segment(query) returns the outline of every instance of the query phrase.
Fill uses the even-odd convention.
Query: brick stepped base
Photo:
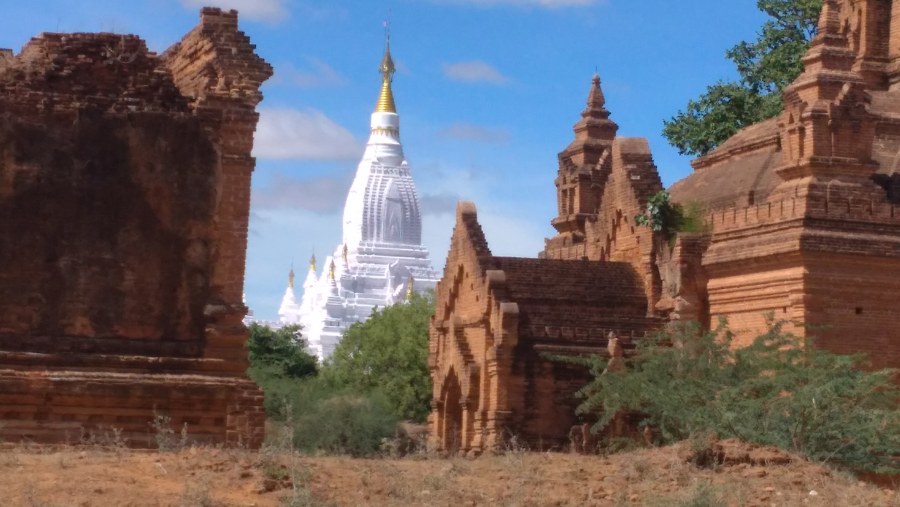
[[[172,374],[181,375],[188,374],[233,377],[242,376],[248,365],[245,360],[227,361],[215,358],[197,358],[153,357],[132,355],[66,354],[52,354],[29,352],[12,352],[0,350],[0,368],[19,370],[42,370],[49,369],[72,371],[104,371],[118,373],[129,373],[133,372],[157,374]]]
[[[0,442],[77,443],[94,438],[104,438],[118,431],[127,445],[135,447],[156,447],[159,430],[155,421],[165,420],[178,438],[184,427],[189,441],[211,444],[224,444],[257,447],[262,443],[264,419],[263,394],[255,384],[246,379],[183,375],[120,373],[91,373],[68,371],[32,371],[0,370]]]

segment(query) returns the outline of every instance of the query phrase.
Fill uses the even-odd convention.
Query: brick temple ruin
[[[649,198],[663,188],[645,139],[618,138],[597,78],[592,84],[587,107],[575,128],[575,141],[559,155],[558,216],[551,221],[557,232],[536,260],[492,257],[471,204],[461,205],[443,278],[436,289],[437,307],[430,329],[430,368],[434,384],[430,434],[441,449],[482,452],[513,435],[533,446],[551,447],[564,443],[575,420],[573,392],[588,376],[549,360],[543,354],[606,354],[609,332],[633,347],[632,337],[666,322],[694,320],[708,326],[725,316],[744,345],[766,327],[767,314],[793,322],[794,333],[814,335],[818,345],[839,353],[867,353],[874,367],[900,367],[900,327],[896,322],[896,298],[900,291],[900,0],[825,0],[817,35],[803,60],[805,71],[784,93],[785,110],[779,117],[743,129],[717,149],[693,162],[694,173],[669,188],[674,202],[703,209],[706,225],[702,232],[677,234],[672,242],[635,223],[635,216],[644,212]]]
[[[204,8],[198,26],[160,56],[147,50],[144,40],[132,35],[44,33],[32,39],[18,55],[0,49],[0,441],[75,442],[117,430],[130,446],[155,446],[153,421],[183,430],[192,441],[257,446],[262,442],[264,418],[261,390],[246,378],[248,333],[241,321],[246,312],[242,297],[249,212],[250,180],[255,163],[251,153],[261,86],[273,69],[254,52],[254,47],[238,27],[237,12]]]

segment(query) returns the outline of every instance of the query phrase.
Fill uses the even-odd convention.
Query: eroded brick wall
[[[72,440],[103,427],[123,430],[133,445],[150,445],[148,424],[161,415],[199,441],[260,444],[263,421],[261,392],[245,378],[247,329],[240,322],[246,311],[241,301],[247,233],[252,146],[260,84],[271,75],[271,67],[255,55],[248,38],[237,29],[237,13],[204,8],[199,26],[161,57],[148,51],[140,37],[114,34],[44,34],[31,40],[18,55],[0,51],[0,385],[0,437],[44,441]]]

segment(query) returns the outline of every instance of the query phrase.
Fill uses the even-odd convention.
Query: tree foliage
[[[379,393],[354,393],[334,388],[320,378],[314,378],[304,382],[292,400],[290,424],[292,428],[294,446],[302,451],[355,456],[369,456],[377,454],[381,449],[383,440],[394,436],[398,419],[388,401]]]
[[[838,355],[813,347],[810,343],[782,330],[782,324],[771,322],[769,331],[756,338],[748,348],[732,348],[733,335],[723,322],[712,332],[703,332],[694,324],[641,343],[627,370],[602,374],[606,361],[596,358],[589,363],[596,378],[580,392],[585,399],[578,411],[600,415],[595,431],[605,427],[619,412],[644,413],[646,423],[658,429],[664,443],[710,434],[798,451],[823,462],[829,461],[863,470],[898,473],[900,468],[892,459],[900,454],[900,388],[892,382],[893,371],[868,372],[861,369],[861,357]]]
[[[740,78],[738,82],[719,82],[710,86],[700,98],[690,101],[685,109],[664,123],[663,135],[683,154],[704,155],[729,138],[742,128],[779,114],[782,109],[782,90],[794,80],[803,70],[801,59],[816,31],[823,0],[758,0],[757,6],[771,18],[764,24],[754,42],[743,41],[726,52],[726,56],[735,63]]]
[[[279,329],[273,329],[267,326],[254,323],[249,325],[250,335],[247,346],[249,350],[249,360],[252,368],[263,368],[278,376],[294,378],[301,378],[316,375],[318,368],[316,357],[306,351],[306,342],[300,334],[301,327],[297,325],[285,326]]]
[[[431,384],[427,365],[428,351],[428,323],[434,311],[434,296],[430,293],[425,295],[413,294],[410,301],[375,311],[369,319],[349,327],[323,370],[323,375],[334,385],[364,392],[381,392],[398,417],[423,422],[430,410]]]

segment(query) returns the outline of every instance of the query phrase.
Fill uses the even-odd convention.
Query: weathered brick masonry
[[[245,376],[247,331],[240,321],[247,310],[241,302],[249,210],[250,175],[256,162],[250,155],[261,86],[273,69],[255,54],[248,38],[238,30],[237,12],[203,8],[200,25],[160,56],[148,51],[143,40],[133,35],[45,33],[31,40],[18,55],[0,49],[0,439],[61,442],[115,428],[134,446],[154,445],[150,423],[157,415],[169,417],[176,431],[185,426],[191,439],[258,446],[263,436],[262,394]]]
[[[587,106],[575,128],[575,140],[560,154],[557,179],[558,216],[551,221],[559,234],[548,240],[539,259],[500,260],[491,256],[470,205],[461,206],[444,276],[437,289],[437,310],[431,328],[430,365],[435,386],[431,433],[441,447],[478,450],[497,445],[504,435],[518,435],[531,442],[562,442],[573,421],[572,392],[585,382],[584,374],[542,360],[544,349],[566,354],[605,352],[605,336],[590,330],[604,326],[627,336],[673,321],[695,320],[707,326],[724,315],[743,345],[766,327],[767,315],[790,321],[795,333],[815,335],[817,344],[839,353],[867,353],[874,367],[900,367],[900,330],[895,317],[900,286],[900,0],[825,0],[818,33],[803,61],[806,70],[784,93],[785,111],[778,117],[746,128],[707,155],[692,162],[695,172],[669,189],[674,201],[705,212],[706,231],[679,234],[671,241],[634,224],[634,218],[662,186],[645,139],[616,137],[617,126],[611,121],[597,76],[592,84]]]
[[[662,324],[658,319],[647,317],[646,299],[639,275],[629,263],[492,257],[471,203],[459,204],[456,224],[444,277],[436,289],[438,304],[431,326],[429,367],[434,378],[431,429],[443,449],[480,451],[494,447],[513,436],[534,449],[562,449],[567,440],[567,430],[576,422],[574,393],[590,379],[584,369],[551,360],[548,356],[605,354],[611,332],[633,349],[634,339]]]

